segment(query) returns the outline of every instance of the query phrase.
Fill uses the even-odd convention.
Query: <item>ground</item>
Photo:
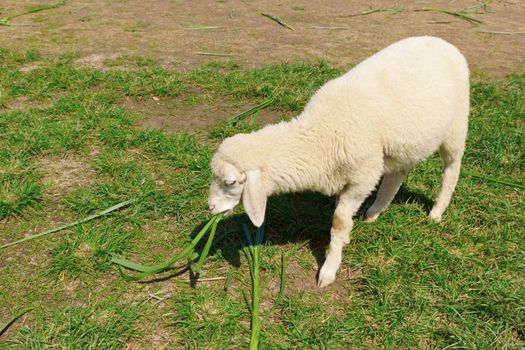
[[[472,68],[502,75],[525,69],[525,38],[523,34],[511,35],[496,35],[479,32],[484,30],[510,32],[524,32],[525,2],[518,0],[492,1],[485,14],[474,16],[484,22],[479,26],[443,13],[413,11],[427,7],[460,10],[475,3],[474,1],[398,1],[405,9],[400,13],[381,12],[360,16],[348,16],[375,8],[394,7],[394,1],[382,1],[352,2],[343,0],[331,1],[329,5],[324,1],[293,2],[228,0],[220,1],[147,1],[125,0],[113,1],[85,0],[68,2],[60,8],[13,19],[17,26],[1,28],[0,46],[21,49],[36,48],[45,53],[79,52],[82,63],[100,67],[104,59],[121,55],[135,55],[159,58],[165,64],[183,69],[218,59],[218,57],[200,56],[196,52],[224,53],[231,56],[226,58],[250,67],[271,63],[304,61],[313,62],[324,59],[344,70],[385,46],[404,37],[419,35],[433,35],[441,37],[458,46],[468,59]],[[35,1],[3,0],[1,8],[3,16],[22,11],[29,5],[34,5]],[[264,17],[260,13],[267,13],[279,16],[296,30],[291,31]],[[219,28],[191,30],[192,26],[211,26]]]
[[[219,224],[218,237],[196,286],[184,266],[142,283],[125,282],[110,261],[114,256],[144,263],[162,262],[181,250],[209,217],[206,207],[210,157],[219,142],[226,136],[296,115],[319,86],[390,42],[409,35],[431,34],[444,37],[461,48],[472,66],[472,102],[467,149],[456,194],[440,225],[429,221],[426,216],[439,188],[441,163],[436,156],[413,168],[391,207],[373,224],[364,223],[361,214],[373,198],[368,199],[357,218],[337,281],[327,289],[317,289],[315,277],[324,255],[334,205],[333,199],[309,193],[271,197],[268,207],[266,236],[262,250],[263,299],[261,349],[443,349],[519,349],[525,347],[525,206],[523,194],[525,95],[523,22],[525,6],[521,1],[493,1],[475,17],[484,21],[477,25],[443,13],[413,11],[427,6],[457,10],[473,4],[465,1],[399,2],[404,11],[392,12],[393,2],[319,2],[291,3],[232,1],[200,2],[110,1],[68,1],[59,7],[14,18],[11,26],[0,27],[0,245],[79,219],[131,198],[136,202],[108,216],[42,238],[0,250],[0,325],[25,307],[34,307],[0,336],[0,349],[227,349],[248,347],[250,313],[242,295],[250,296],[250,276],[242,248],[245,242],[237,221],[246,221],[241,208]],[[6,0],[0,6],[0,18],[26,10],[29,5],[47,3]],[[272,105],[237,124],[229,118],[270,98]],[[284,297],[279,299],[281,256],[286,262]],[[259,13],[278,15],[296,30],[291,31]],[[196,56],[197,51],[230,54],[226,56]],[[348,17],[373,8],[386,11]],[[192,26],[218,26],[213,29],[187,29]],[[517,33],[491,35],[481,30]],[[511,183],[492,182],[487,176]]]

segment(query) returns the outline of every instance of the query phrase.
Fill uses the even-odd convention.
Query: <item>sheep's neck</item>
[[[247,163],[252,164],[252,168],[259,168],[262,172],[262,177],[267,194],[307,191],[318,187],[322,177],[330,176],[320,169],[332,168],[331,164],[325,164],[330,157],[323,157],[328,153],[321,149],[324,145],[320,145],[317,138],[304,126],[296,123],[282,123],[254,133],[246,146],[249,151],[244,153],[249,157]],[[325,193],[330,194],[331,189],[326,189]]]

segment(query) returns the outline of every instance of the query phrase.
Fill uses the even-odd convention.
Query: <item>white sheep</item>
[[[366,213],[366,221],[374,221],[392,200],[410,168],[438,150],[444,163],[444,171],[440,191],[429,217],[438,222],[449,203],[457,182],[466,139],[469,109],[469,73],[466,59],[454,46],[441,39],[433,37],[413,37],[396,42],[362,62],[344,75],[328,82],[317,91],[300,115],[290,121],[268,126],[249,134],[238,134],[223,141],[212,160],[211,167],[213,176],[208,203],[213,214],[232,211],[242,197],[244,209],[255,226],[261,226],[264,220],[267,197],[277,193],[315,191],[327,195],[337,195],[337,203],[331,229],[331,239],[324,264],[319,272],[318,284],[321,288],[333,282],[342,260],[342,249],[349,241],[349,234],[353,225],[352,217],[383,176],[375,201]]]

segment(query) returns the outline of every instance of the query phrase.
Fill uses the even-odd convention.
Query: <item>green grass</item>
[[[60,310],[53,310],[29,327],[22,328],[16,340],[7,345],[7,348],[45,349],[51,346],[66,349],[119,349],[133,337],[133,324],[139,316],[139,308],[121,305],[110,299],[107,303],[94,306],[82,307],[66,307]]]
[[[124,258],[150,265],[166,261],[189,243],[209,217],[206,205],[210,177],[209,164],[214,149],[224,136],[260,127],[248,119],[236,125],[226,121],[192,133],[140,129],[137,122],[148,116],[125,109],[124,98],[150,99],[154,96],[189,104],[206,94],[206,101],[219,104],[228,98],[252,107],[272,97],[274,102],[266,110],[285,115],[298,113],[318,87],[341,72],[325,63],[311,64],[294,63],[247,69],[233,63],[208,64],[183,72],[165,69],[149,58],[125,57],[106,62],[110,71],[76,67],[73,54],[46,58],[35,51],[17,52],[0,49],[0,245],[85,217],[133,197],[137,201],[120,211],[37,240],[0,250],[0,324],[5,323],[23,308],[34,307],[33,311],[12,325],[0,339],[0,349],[79,349],[162,348],[215,349],[248,348],[251,316],[240,290],[250,290],[251,278],[242,249],[244,240],[239,224],[231,217],[222,220],[200,277],[229,277],[225,292],[225,280],[198,282],[193,288],[187,273],[162,275],[162,279],[143,284],[123,281],[110,259]],[[426,216],[440,184],[441,161],[435,156],[412,170],[395,201],[375,224],[367,224],[357,219],[336,285],[322,291],[315,288],[315,274],[328,239],[333,200],[312,193],[275,196],[269,202],[264,245],[261,256],[261,320],[273,309],[261,327],[260,349],[333,349],[350,348],[423,349],[518,349],[525,346],[525,208],[523,190],[464,175],[442,224],[431,223]],[[515,75],[504,78],[472,81],[472,115],[464,167],[474,173],[523,184],[525,165],[525,76]],[[286,293],[278,300],[282,252],[287,256]],[[78,170],[61,169],[55,182],[57,159],[73,159]],[[30,63],[36,67],[24,73],[20,69]],[[247,220],[239,209],[234,219]],[[204,241],[195,250],[202,251]]]

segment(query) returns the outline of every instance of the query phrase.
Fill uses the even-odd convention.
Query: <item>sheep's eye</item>
[[[236,180],[226,180],[224,181],[225,185],[230,186],[234,185],[236,182]]]

